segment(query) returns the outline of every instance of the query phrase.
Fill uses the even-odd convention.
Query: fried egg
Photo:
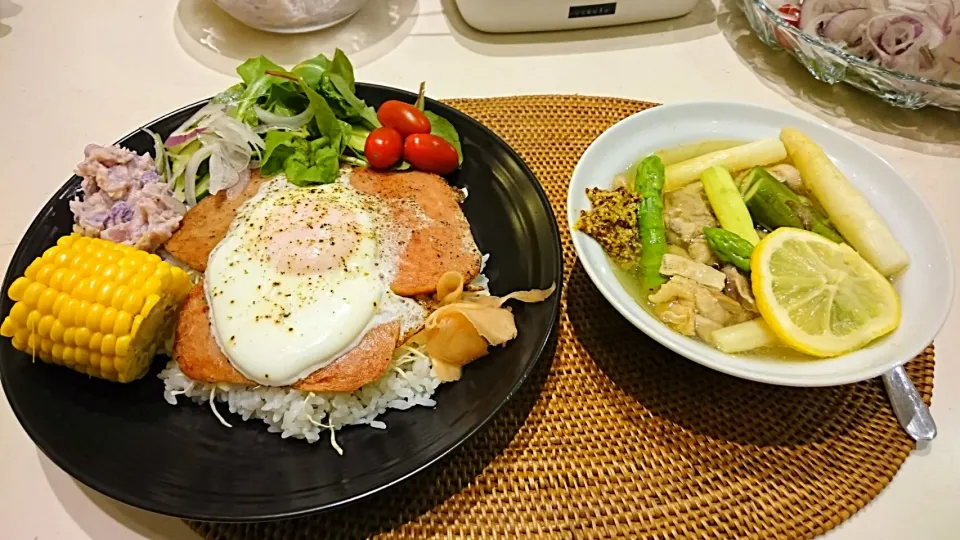
[[[389,286],[410,230],[393,223],[381,200],[355,190],[346,182],[310,187],[295,187],[281,176],[263,185],[257,194],[240,208],[226,236],[210,254],[205,275],[205,290],[212,332],[223,353],[240,373],[261,385],[287,386],[328,365],[357,345],[372,327],[398,319],[402,335],[421,326],[427,314],[415,300],[394,295]]]

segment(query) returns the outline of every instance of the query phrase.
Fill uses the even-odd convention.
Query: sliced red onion
[[[807,18],[801,16],[801,30],[806,33],[818,37],[824,37],[824,28],[839,14],[832,12],[821,14],[815,17]]]
[[[823,29],[823,36],[833,41],[854,45],[856,41],[854,37],[858,32],[862,34],[862,29],[858,28],[870,17],[870,11],[867,9],[852,9],[838,14],[827,22]]]
[[[196,128],[184,133],[170,136],[165,143],[166,148],[173,148],[189,142],[197,138],[197,136],[207,131],[207,128]]]
[[[286,128],[295,129],[300,128],[312,119],[314,114],[313,110],[309,107],[303,112],[293,116],[286,116],[275,114],[258,107],[254,107],[254,111],[259,120],[265,124],[272,126],[281,126]]]

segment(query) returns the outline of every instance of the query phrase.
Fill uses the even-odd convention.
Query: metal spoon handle
[[[901,366],[881,375],[895,414],[905,431],[916,441],[926,441],[933,440],[937,434],[937,430],[933,417],[903,367]]]

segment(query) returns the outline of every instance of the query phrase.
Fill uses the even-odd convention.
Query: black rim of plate
[[[543,361],[560,316],[560,301],[563,283],[563,258],[558,222],[546,194],[535,175],[517,153],[495,133],[476,120],[454,108],[427,97],[429,108],[449,120],[455,118],[461,123],[471,124],[485,134],[491,143],[506,154],[533,185],[543,211],[550,221],[551,242],[554,260],[553,273],[556,279],[556,291],[545,303],[550,304],[549,327],[545,329],[523,371],[504,398],[484,417],[456,440],[435,453],[407,473],[394,477],[372,489],[322,505],[299,507],[284,512],[238,515],[219,515],[174,509],[145,497],[130,494],[84,471],[83,467],[72,463],[47,441],[24,415],[16,399],[12,399],[11,384],[7,371],[0,368],[0,380],[9,404],[20,424],[39,449],[59,468],[78,481],[96,491],[113,499],[144,510],[191,520],[218,522],[251,522],[298,517],[345,506],[394,486],[432,466],[458,448],[485,426],[497,415],[527,380],[538,362]],[[26,239],[37,234],[50,214],[56,202],[63,199],[66,194],[76,192],[77,184],[72,177],[54,193],[29,226],[10,260],[2,289],[3,302],[13,304],[5,297],[9,286],[20,274],[16,269],[31,262],[23,260],[29,247]],[[164,115],[129,133],[114,144],[122,144],[147,129],[192,109],[198,109],[210,101],[204,99]],[[392,87],[357,82],[358,93],[369,91],[399,95],[411,101],[416,98],[416,94]],[[176,406],[200,406],[191,402],[183,402]],[[296,444],[310,444],[304,441],[295,441]],[[265,431],[266,425],[256,424]]]

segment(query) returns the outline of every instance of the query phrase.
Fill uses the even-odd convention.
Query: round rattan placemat
[[[602,537],[656,538],[811,537],[833,528],[865,505],[887,485],[915,445],[898,426],[879,381],[819,389],[784,388],[739,380],[689,362],[655,343],[619,316],[594,287],[576,259],[565,224],[561,226],[567,282],[555,357],[541,360],[533,377],[493,422],[444,461],[407,482],[341,510],[297,520],[251,524],[187,523],[209,540],[287,540],[366,537],[399,538],[518,536],[577,538]],[[577,96],[530,96],[506,98],[450,100],[450,104],[484,123],[517,150],[545,187],[557,216],[564,216],[568,181],[581,154],[600,133],[619,120],[654,104],[618,99]],[[932,346],[906,367],[928,405],[933,388],[934,354]]]

